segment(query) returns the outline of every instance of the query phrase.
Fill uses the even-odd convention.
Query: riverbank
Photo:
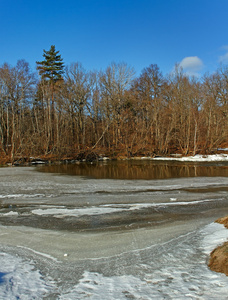
[[[133,156],[129,157],[120,155],[114,156],[103,154],[95,152],[81,152],[75,156],[67,157],[61,157],[57,155],[50,154],[33,157],[16,157],[12,163],[9,156],[0,155],[0,166],[25,166],[39,164],[71,164],[85,162],[95,162],[111,160],[151,160],[158,161],[162,160],[183,162],[221,162],[228,161],[228,147],[223,149],[218,149],[218,151],[212,154],[197,154],[193,156],[184,156],[175,153],[164,156],[160,156],[156,155],[152,156]]]
[[[225,242],[223,245],[219,246],[211,252],[210,257],[209,263],[208,265],[212,271],[223,273],[227,275],[228,277],[228,242]],[[222,224],[228,229],[228,216],[224,217],[217,220],[215,222]]]

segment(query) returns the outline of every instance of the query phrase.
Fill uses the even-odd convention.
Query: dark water
[[[98,179],[141,179],[145,180],[158,179],[163,179],[193,177],[215,177],[219,176],[224,177],[228,177],[228,162],[212,163],[187,163],[160,161],[159,162],[146,160],[140,161],[113,161],[102,163],[91,163],[69,164],[60,165],[42,166],[37,169],[41,171],[49,173],[57,173],[69,175],[83,176]]]

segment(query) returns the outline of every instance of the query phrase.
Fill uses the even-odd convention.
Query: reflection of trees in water
[[[223,176],[228,177],[228,165],[221,166],[213,165],[207,166],[200,164],[179,164],[169,163],[139,162],[110,162],[103,164],[104,163],[90,164],[84,163],[80,164],[60,165],[47,166],[41,167],[41,171],[55,173],[61,173],[65,174],[83,176],[95,178],[126,179],[160,179],[184,177],[197,177],[206,176],[210,177],[219,176]]]

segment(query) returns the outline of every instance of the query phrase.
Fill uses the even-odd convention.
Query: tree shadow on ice
[[[7,274],[5,273],[4,273],[0,272],[0,284],[4,282],[4,276]]]

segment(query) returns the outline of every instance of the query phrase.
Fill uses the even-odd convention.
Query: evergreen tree
[[[56,51],[55,46],[51,44],[51,47],[49,51],[43,50],[43,54],[44,60],[42,61],[38,61],[36,62],[37,66],[37,70],[38,70],[42,80],[49,81],[53,84],[62,79],[62,75],[64,72],[64,65],[63,60],[59,54],[59,51]]]
[[[40,90],[37,96],[40,97],[41,105],[44,110],[43,112],[45,128],[46,128],[47,144],[47,151],[54,147],[56,143],[58,143],[59,134],[58,127],[59,129],[58,119],[58,115],[56,109],[57,95],[63,79],[62,75],[64,72],[64,65],[63,60],[59,54],[59,51],[56,51],[55,47],[56,46],[52,45],[49,51],[43,50],[44,51],[43,55],[44,59],[43,61],[36,61],[37,69],[41,77],[41,81],[38,86]],[[46,103],[46,107],[47,108],[42,104]]]

